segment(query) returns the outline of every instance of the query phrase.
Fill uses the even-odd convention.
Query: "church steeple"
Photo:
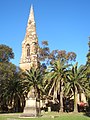
[[[35,22],[34,18],[34,14],[33,5],[31,5],[30,13],[29,18],[29,20],[33,21],[34,22]]]
[[[38,51],[37,52],[38,48],[37,50],[38,46],[38,40],[36,32],[36,26],[34,16],[34,12],[33,7],[31,4],[30,12],[27,24],[25,37],[23,42],[22,43],[22,53],[21,57],[20,64],[21,69],[26,70],[24,69],[29,69],[33,66],[36,66],[37,68],[38,62],[38,53],[37,55]]]
[[[33,34],[36,34],[36,26],[34,16],[34,10],[32,5],[31,4],[30,12],[27,25],[26,32],[26,37],[30,37],[31,36],[32,38],[32,34],[34,36]]]

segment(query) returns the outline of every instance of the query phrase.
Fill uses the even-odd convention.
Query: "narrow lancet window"
[[[27,57],[31,56],[30,55],[30,46],[31,45],[27,44]]]

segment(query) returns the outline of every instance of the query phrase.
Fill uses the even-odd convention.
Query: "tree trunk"
[[[75,88],[74,97],[74,112],[78,112],[77,105],[77,88]]]
[[[60,91],[60,112],[63,112],[63,82],[61,80]]]
[[[53,101],[56,97],[57,99],[57,91],[55,86],[54,88],[54,92]]]

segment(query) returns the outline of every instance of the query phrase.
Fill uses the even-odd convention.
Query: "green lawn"
[[[74,113],[57,113],[53,112],[51,113],[46,113],[42,115],[42,117],[37,118],[33,118],[33,120],[90,120],[90,117],[88,117],[81,113],[76,113],[78,114]],[[22,118],[18,117],[21,115],[19,114],[15,114],[17,113],[13,114],[0,114],[0,120],[32,120],[32,118]]]

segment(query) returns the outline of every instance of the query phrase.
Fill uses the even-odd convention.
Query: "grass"
[[[0,114],[0,120],[33,120],[31,119],[36,120],[90,120],[90,117],[88,117],[81,113],[76,113],[78,114],[74,113],[60,113],[53,112],[49,113],[44,113],[41,117],[35,118],[22,118],[18,117],[21,115],[19,114],[14,113],[16,114]]]

